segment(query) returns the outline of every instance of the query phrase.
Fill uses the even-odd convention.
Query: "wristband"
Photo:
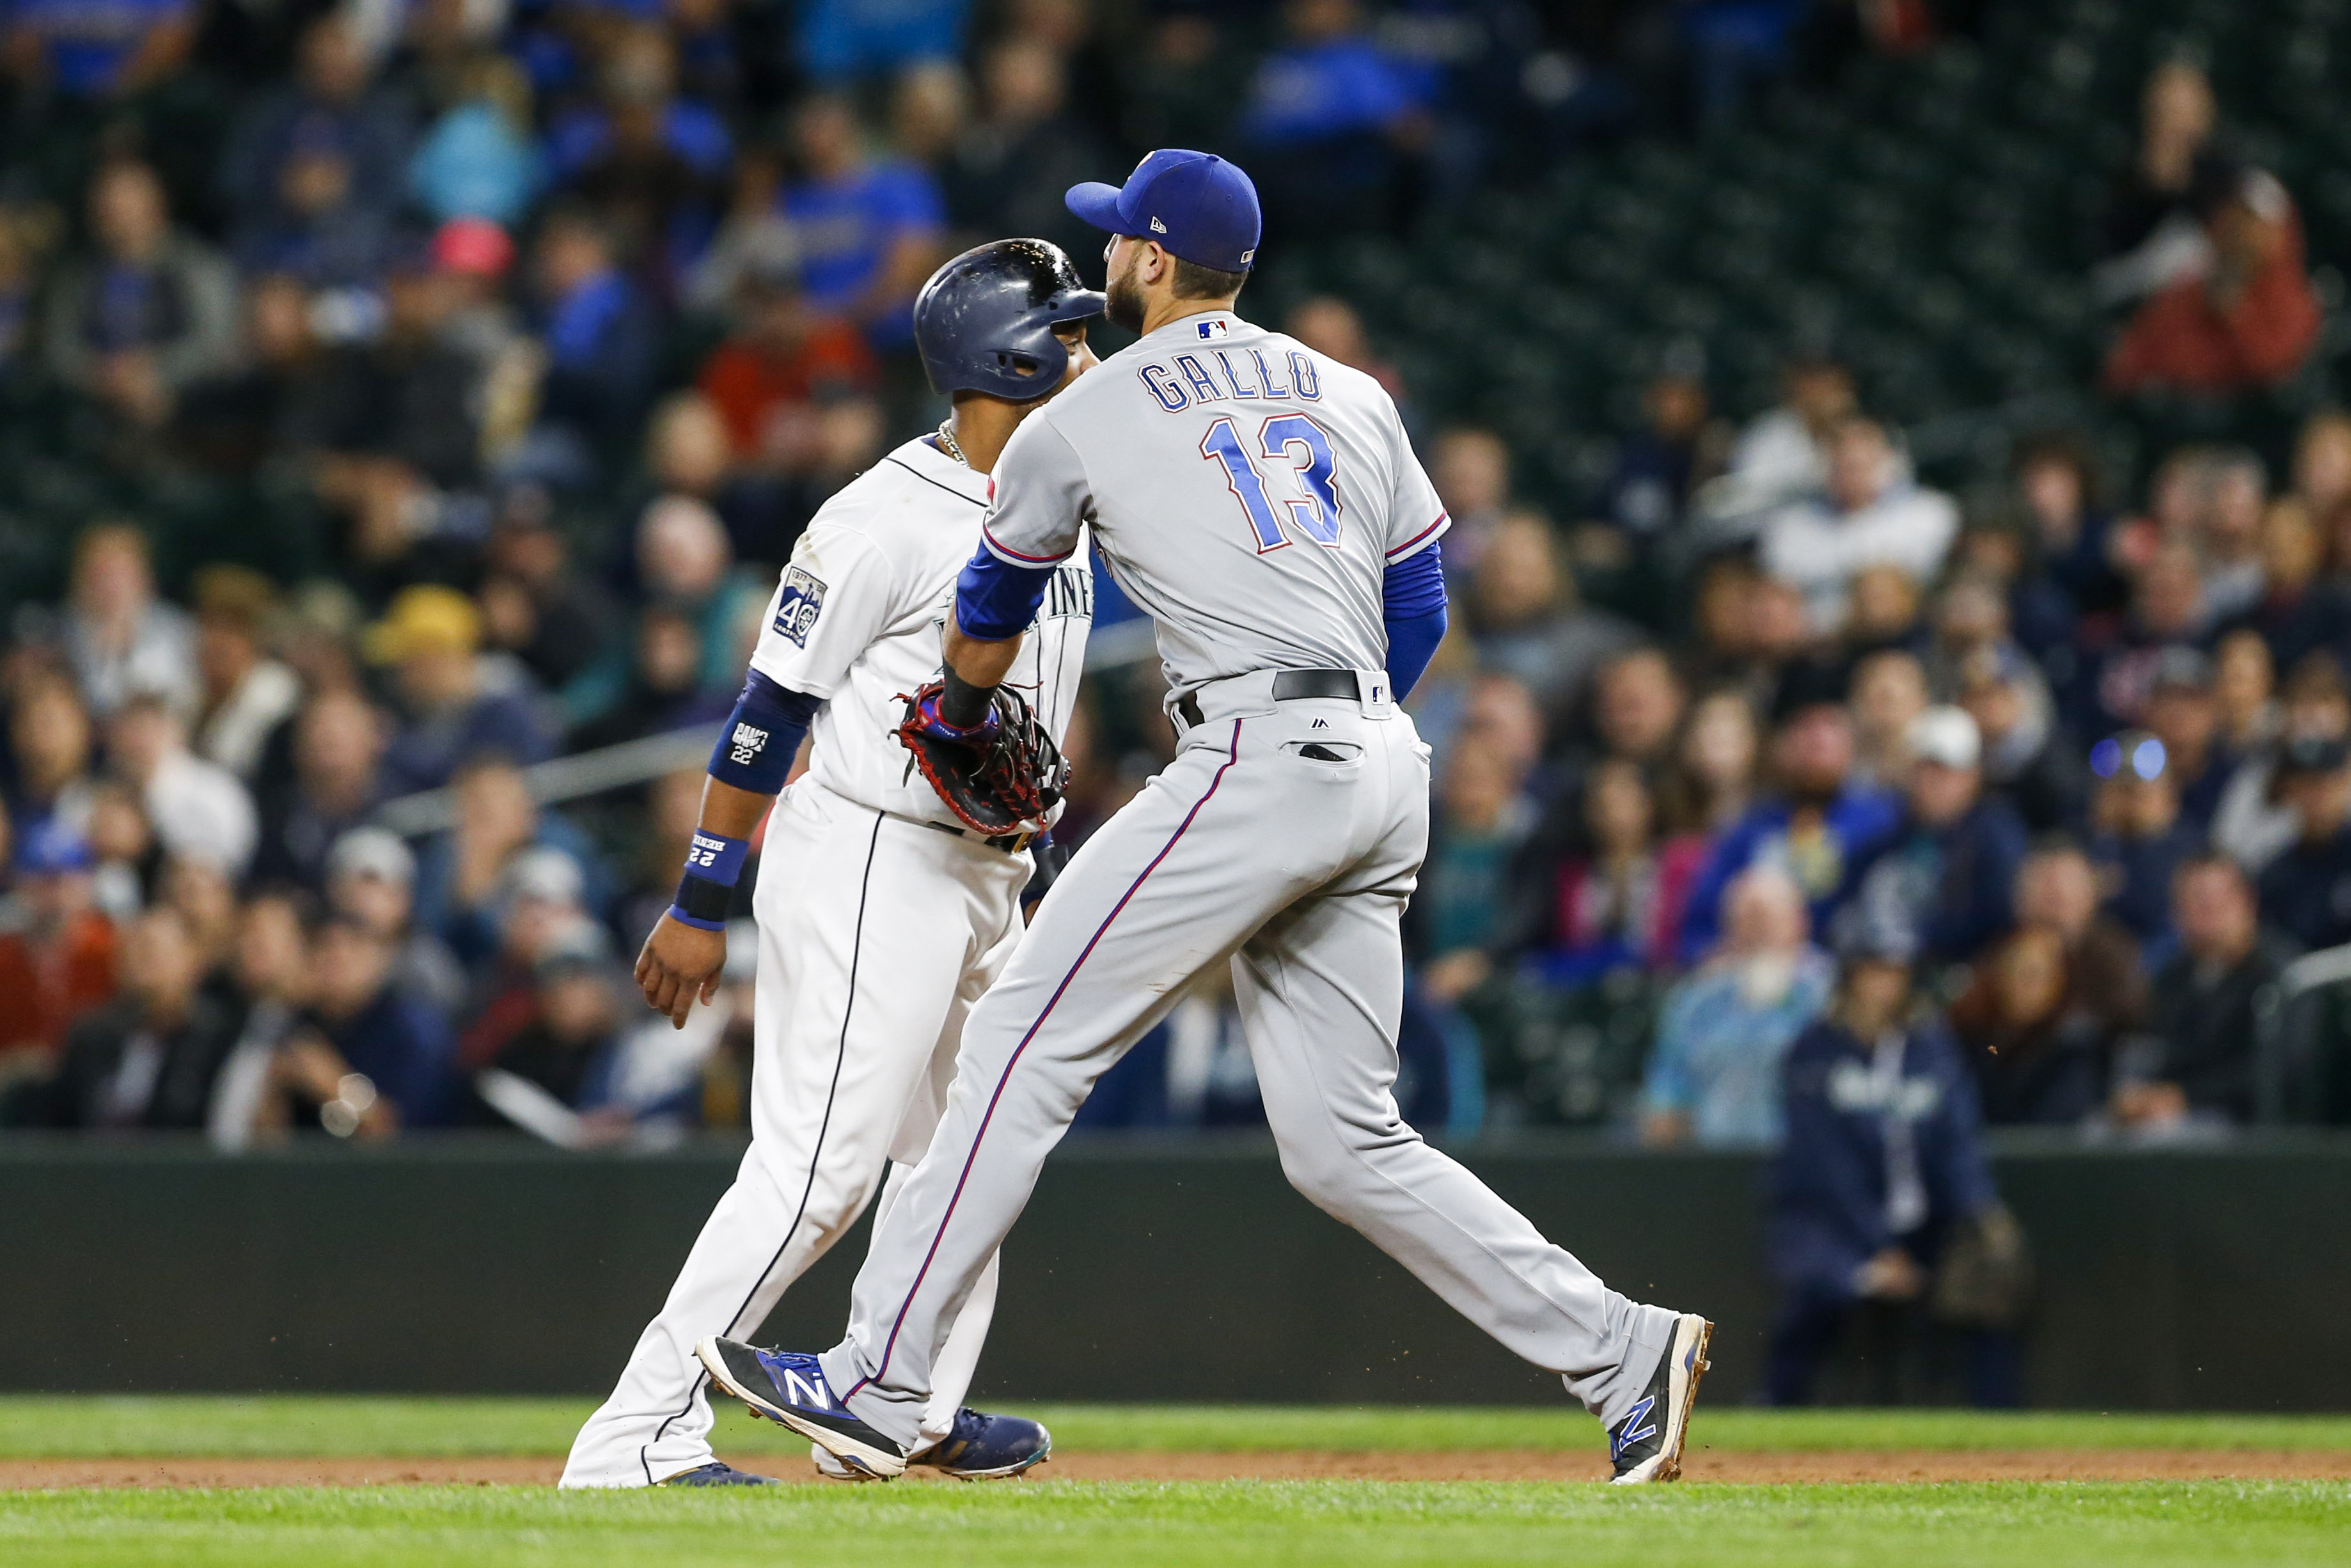
[[[749,673],[736,706],[715,745],[708,768],[711,778],[747,792],[772,796],[783,789],[798,750],[822,700],[781,685],[755,669]]]
[[[684,868],[687,874],[730,888],[738,881],[749,848],[747,841],[730,838],[697,830],[692,835]]]
[[[996,686],[977,686],[965,680],[949,665],[943,668],[943,688],[935,710],[937,719],[944,725],[963,732],[976,731],[986,724],[991,710],[991,697]]]
[[[704,919],[689,914],[674,903],[666,913],[668,917],[679,924],[711,932],[725,932],[728,924],[723,919]]]
[[[723,931],[748,849],[748,841],[698,831],[692,834],[684,871],[668,915],[676,921],[704,930]]]
[[[683,924],[711,931],[724,931],[734,895],[734,889],[689,873],[681,878],[669,915]]]

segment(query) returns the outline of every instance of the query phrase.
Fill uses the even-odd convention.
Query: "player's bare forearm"
[[[999,685],[1011,669],[1025,639],[1024,632],[998,641],[986,641],[964,634],[951,614],[944,632],[943,650],[946,665],[969,685],[984,688]]]
[[[635,976],[650,1006],[669,1017],[674,1027],[682,1029],[696,996],[707,1004],[716,996],[726,952],[726,934],[684,924],[665,913],[650,933],[636,965]],[[738,788],[714,778],[706,779],[698,826],[705,834],[747,840],[772,802],[773,797]]]
[[[733,786],[713,777],[706,779],[698,826],[704,832],[736,839],[747,839],[773,801],[774,797]]]

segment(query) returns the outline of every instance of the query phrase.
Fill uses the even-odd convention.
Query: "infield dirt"
[[[1859,1482],[2116,1481],[2220,1479],[2351,1479],[2351,1452],[2132,1449],[1813,1451],[1710,1451],[1700,1448],[1685,1457],[1684,1476],[1689,1481],[1771,1485]],[[1228,1453],[1131,1451],[1060,1454],[1034,1473],[1035,1481],[1364,1480],[1408,1482],[1604,1480],[1605,1458],[1521,1449],[1430,1452],[1343,1452],[1286,1450]],[[545,1457],[342,1458],[0,1459],[0,1489],[357,1487],[423,1484],[551,1485],[560,1474],[561,1460]],[[742,1465],[789,1481],[818,1484],[806,1464],[768,1456]],[[926,1485],[939,1479],[916,1470],[911,1478]]]

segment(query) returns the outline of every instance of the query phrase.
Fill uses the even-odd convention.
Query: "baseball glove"
[[[1979,1215],[1957,1223],[1945,1241],[1935,1273],[1929,1304],[1932,1316],[1944,1323],[1965,1328],[2010,1329],[2019,1325],[2031,1303],[2035,1283],[2034,1263],[2022,1228],[2004,1205],[1996,1205]]]
[[[1066,787],[1068,767],[1052,738],[1023,698],[1007,685],[991,689],[987,719],[967,731],[956,731],[938,721],[936,708],[945,683],[933,681],[910,696],[900,694],[907,707],[895,735],[940,798],[965,825],[989,837],[1042,829]]]

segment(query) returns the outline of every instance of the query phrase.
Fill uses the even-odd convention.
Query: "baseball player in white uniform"
[[[1176,758],[1076,853],[1013,959],[968,1019],[949,1101],[927,1152],[877,1228],[854,1291],[848,1339],[822,1355],[763,1350],[716,1334],[698,1352],[726,1390],[876,1476],[898,1474],[922,1435],[957,1322],[1089,1088],[1208,965],[1228,961],[1269,1120],[1289,1178],[1315,1204],[1365,1234],[1503,1344],[1559,1375],[1606,1428],[1618,1482],[1674,1478],[1711,1325],[1619,1294],[1401,1120],[1392,1093],[1404,977],[1399,922],[1427,843],[1428,754],[1395,703],[1426,664],[1446,620],[1437,543],[1447,522],[1388,398],[1374,380],[1241,319],[1232,308],[1260,235],[1255,188],[1238,167],[1205,153],[1163,150],[1145,158],[1122,188],[1081,184],[1068,195],[1072,212],[1110,232],[1108,315],[1140,336],[1021,426],[1004,453],[980,549],[959,580],[940,717],[967,725],[1020,656],[1031,606],[1091,534],[1123,590],[1154,617],[1182,743]]]
[[[1056,246],[1014,239],[979,247],[943,266],[917,299],[916,337],[935,387],[955,393],[955,413],[936,434],[903,444],[826,503],[799,542],[770,602],[742,698],[714,754],[699,825],[675,904],[649,937],[636,969],[650,1003],[682,1023],[695,998],[714,995],[725,953],[725,918],[753,830],[784,782],[803,733],[813,736],[809,770],[775,802],[753,899],[759,936],[750,1148],[609,1398],[578,1434],[561,1481],[566,1488],[764,1483],[714,1459],[699,1339],[749,1333],[883,1190],[885,1212],[936,1124],[966,1016],[1021,937],[1020,897],[1032,874],[1029,831],[986,840],[958,823],[893,738],[906,695],[936,677],[956,580],[976,545],[996,459],[1017,425],[1092,364],[1084,324],[1103,308]],[[994,1257],[976,1270],[942,1336],[914,1459],[957,1476],[1015,1475],[1046,1456],[1050,1437],[1037,1422],[962,1408],[995,1301]],[[1009,676],[1058,742],[1075,706],[1093,601],[1083,546],[1056,565]],[[820,1469],[862,1478],[817,1448]]]

